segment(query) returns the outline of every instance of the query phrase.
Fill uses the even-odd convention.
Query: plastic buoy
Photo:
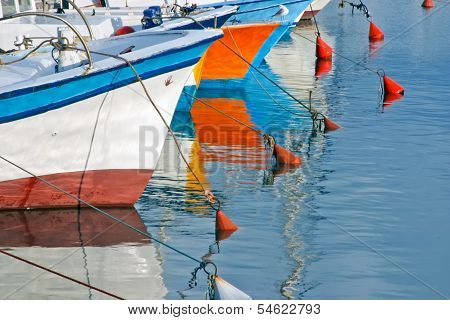
[[[386,107],[390,107],[393,103],[395,101],[403,98],[405,96],[401,94],[391,93],[386,93],[384,96],[383,101],[383,105]]]
[[[216,224],[215,226],[216,230],[223,231],[234,231],[238,230],[238,228],[221,210],[217,210],[216,213]]]
[[[384,88],[385,93],[388,94],[397,94],[404,95],[404,88],[396,82],[390,78],[386,76],[383,76]]]
[[[301,165],[302,161],[300,157],[297,156],[290,151],[276,144],[275,144],[273,152],[277,162],[283,164],[297,165]]]
[[[252,300],[252,298],[244,292],[232,285],[228,282],[224,280],[220,277],[219,276],[215,276],[214,282],[215,286],[214,295],[214,300]]]
[[[372,22],[370,22],[369,36],[369,40],[372,41],[379,41],[384,39],[384,34],[379,27],[378,27]]]
[[[332,48],[323,40],[322,40],[320,36],[317,36],[316,45],[316,57],[320,59],[329,60],[333,59],[332,58]]]
[[[433,8],[435,6],[433,0],[424,0],[422,4],[422,7],[427,8]]]
[[[324,127],[325,125],[324,131],[327,132],[337,130],[341,128],[338,124],[329,119],[330,118],[325,117],[324,120]]]
[[[327,74],[331,71],[332,67],[332,60],[316,59],[315,71],[315,75],[316,77],[320,77]]]
[[[129,26],[124,26],[122,27],[121,27],[115,31],[114,36],[119,36],[128,34],[133,33],[135,32],[134,28],[133,28]]]

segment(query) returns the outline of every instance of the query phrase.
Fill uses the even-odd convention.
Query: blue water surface
[[[300,99],[308,100],[308,90],[312,90],[313,104],[342,126],[341,130],[325,134],[313,134],[307,113],[261,77],[256,77],[282,107],[276,104],[253,79],[245,84],[245,90],[199,92],[200,97],[212,97],[245,101],[247,113],[255,127],[274,134],[280,144],[298,152],[303,158],[302,168],[281,174],[255,167],[251,160],[244,164],[233,161],[241,146],[213,146],[201,143],[202,149],[222,154],[219,161],[204,161],[203,166],[207,181],[223,204],[223,209],[241,229],[220,244],[220,254],[214,246],[214,214],[201,202],[192,202],[179,180],[157,172],[138,204],[138,210],[150,231],[196,257],[205,257],[218,265],[220,275],[256,299],[443,299],[450,296],[450,252],[447,248],[450,238],[450,187],[448,180],[450,173],[450,129],[449,88],[450,42],[448,37],[450,5],[438,2],[433,10],[424,10],[417,1],[367,1],[374,22],[385,31],[385,41],[375,44],[368,44],[368,22],[358,11],[352,16],[350,8],[339,9],[335,0],[317,16],[322,36],[337,52],[374,70],[382,69],[405,87],[405,97],[384,108],[380,104],[379,78],[376,74],[334,55],[332,71],[321,77],[315,77],[314,45],[303,38],[314,39],[315,26],[311,23],[302,24],[272,50],[261,69]],[[164,282],[168,289],[167,299],[203,299],[206,281],[201,275],[196,289],[184,291],[195,263],[164,248]],[[195,132],[184,139],[196,141]],[[283,110],[301,112],[301,117]]]
[[[198,97],[239,120],[239,124],[197,102],[190,113],[176,113],[172,124],[184,154],[205,188],[212,190],[221,201],[223,210],[240,228],[227,239],[216,242],[214,211],[205,202],[200,188],[178,154],[173,141],[168,137],[158,167],[135,208],[110,208],[106,210],[194,258],[215,262],[220,276],[256,299],[445,299],[450,296],[450,183],[450,38],[450,4],[436,1],[433,10],[422,9],[419,1],[382,0],[366,2],[376,24],[386,33],[384,42],[368,44],[369,23],[359,11],[352,15],[349,7],[338,9],[338,1],[332,1],[317,17],[321,35],[337,52],[366,67],[356,66],[335,53],[331,71],[317,77],[314,43],[316,29],[312,21],[300,24],[274,48],[260,67],[263,72],[309,106],[309,91],[312,105],[342,126],[340,130],[324,134],[314,132],[308,112],[257,73],[239,88],[231,90],[199,90]],[[206,273],[199,271],[195,280],[192,274],[198,263],[104,218],[100,220],[94,211],[60,209],[47,212],[31,211],[2,213],[0,224],[0,248],[128,299],[204,299],[207,288]],[[109,297],[3,255],[0,259],[0,299],[104,299]],[[264,150],[263,140],[252,128],[272,134],[278,143],[301,157],[304,163],[298,168],[273,166]],[[379,68],[405,87],[405,96],[384,107],[380,97]]]

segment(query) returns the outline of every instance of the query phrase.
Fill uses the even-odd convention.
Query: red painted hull
[[[117,207],[124,206],[130,207],[134,205],[144,190],[154,171],[152,170],[126,169],[119,169],[115,170],[95,170],[83,172],[73,172],[48,175],[40,177],[47,181],[93,205],[98,206],[113,206]],[[35,178],[24,178],[8,181],[0,182],[0,210],[9,209],[48,208],[54,208],[75,207],[79,205],[78,201]]]

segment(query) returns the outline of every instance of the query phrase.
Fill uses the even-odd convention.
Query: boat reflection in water
[[[90,208],[79,209],[29,210],[4,211],[0,212],[0,248],[7,250],[13,254],[69,276],[78,280],[127,299],[163,299],[167,292],[162,275],[162,268],[157,250],[148,239]],[[110,299],[110,297],[4,255],[0,255],[0,275],[2,284],[0,288],[0,298],[15,299]],[[107,208],[107,212],[140,230],[147,231],[134,208]]]
[[[195,174],[206,187],[215,187],[211,184],[226,177],[240,175],[240,169],[264,171],[268,174],[281,174],[293,171],[294,167],[276,165],[266,148],[261,133],[254,130],[267,130],[276,136],[277,140],[290,143],[294,138],[284,131],[280,130],[287,121],[286,117],[277,118],[273,127],[271,121],[275,120],[271,112],[277,106],[265,95],[254,80],[250,80],[246,89],[221,90],[217,89],[200,89],[197,94],[198,99],[194,103],[190,112],[176,112],[171,125],[175,133],[182,150]],[[145,193],[147,195],[157,195],[155,201],[171,201],[180,204],[179,199],[183,199],[183,209],[189,211],[199,209],[194,207],[198,205],[202,211],[209,208],[204,202],[202,189],[196,181],[194,176],[187,167],[179,153],[172,137],[168,136],[159,162]],[[289,105],[285,98],[277,96],[282,104]],[[303,125],[304,118],[300,118],[299,127]],[[214,109],[218,109],[227,115],[222,114]],[[265,183],[263,178],[260,183]],[[309,122],[304,123],[310,126]]]
[[[224,91],[212,89],[199,91],[202,96],[202,100],[238,120],[239,123],[219,113],[197,100],[193,105],[190,113],[182,112],[176,112],[171,125],[176,134],[182,151],[195,174],[205,187],[211,187],[208,177],[214,174],[214,164],[219,163],[234,165],[241,165],[248,169],[265,170],[270,159],[265,149],[263,140],[260,134],[250,129],[255,127],[247,108],[244,90]],[[206,209],[210,207],[204,204],[203,192],[192,173],[187,167],[179,153],[172,137],[168,136],[159,162],[148,188],[153,189],[161,188],[160,192],[164,193],[164,201],[182,198],[186,205],[184,209],[189,210]],[[146,194],[155,194],[155,190],[148,190]],[[205,97],[206,92],[211,96]]]
[[[276,186],[281,198],[279,200],[281,204],[280,210],[283,214],[282,234],[284,239],[283,247],[287,256],[286,260],[290,266],[285,275],[280,278],[280,293],[282,297],[289,299],[301,299],[306,292],[314,288],[318,283],[305,280],[305,270],[312,261],[319,259],[320,255],[315,250],[311,242],[317,222],[322,218],[314,213],[314,198],[323,191],[319,183],[326,179],[327,171],[323,168],[322,159],[328,147],[329,141],[327,135],[312,133],[309,127],[310,119],[301,120],[293,115],[288,117],[292,120],[297,120],[301,129],[294,135],[290,135],[291,143],[301,148],[303,157],[302,170],[292,175],[285,175],[282,182]],[[334,77],[334,66],[327,63],[317,63],[315,56],[315,45],[299,35],[315,40],[315,34],[316,30],[314,24],[307,21],[301,21],[299,26],[291,33],[291,37],[284,38],[277,47],[276,55],[268,56],[266,68],[270,67],[274,75],[282,74],[281,83],[303,101],[309,101],[309,90],[313,91],[312,100],[312,105],[316,108],[333,117],[336,110],[331,110],[328,102],[331,94],[337,90],[326,88],[320,76]],[[335,48],[335,38],[327,32],[325,27],[321,26],[321,32],[331,46]],[[338,90],[337,97],[333,97],[334,102],[344,98]],[[334,62],[339,59],[335,57]],[[286,105],[290,104],[285,100]]]
[[[327,136],[313,133],[309,114],[262,78],[256,74],[258,81],[251,77],[241,89],[225,90],[200,88],[197,93],[198,98],[237,119],[239,124],[196,100],[190,113],[175,113],[172,127],[177,133],[184,153],[197,175],[223,202],[224,211],[241,228],[229,238],[220,242],[220,249],[214,245],[216,238],[214,231],[214,212],[206,205],[200,189],[178,154],[172,139],[168,137],[159,163],[147,188],[137,205],[140,214],[147,225],[158,229],[158,235],[197,257],[211,258],[232,281],[255,297],[264,297],[258,291],[275,283],[279,286],[280,297],[297,298],[316,284],[304,282],[304,268],[317,254],[309,249],[308,232],[313,229],[317,219],[308,205],[320,191],[316,185],[325,176],[321,167],[321,157],[327,146]],[[268,62],[261,65],[260,69],[271,78],[280,83],[302,100],[307,101],[309,96],[308,89],[314,89],[312,105],[327,110],[326,96],[320,80],[315,75],[315,59],[304,61],[304,56],[289,49],[293,42],[304,41],[293,33],[292,38],[282,42],[275,48],[278,59],[269,55]],[[182,267],[189,268],[190,264],[185,263],[178,257],[167,253],[164,259],[165,281],[169,291],[167,297],[177,299],[181,297],[204,298],[204,287],[183,291],[186,283],[180,283],[178,270]],[[264,131],[274,135],[278,143],[302,157],[303,163],[301,167],[284,169],[274,167],[264,148],[264,142],[261,136],[246,126]],[[280,248],[285,252],[284,264],[266,264],[273,252],[279,252]],[[296,72],[290,77],[279,78],[282,68],[295,68]],[[284,64],[279,55],[289,55],[293,62],[293,66]],[[273,97],[268,96],[259,85],[258,80]],[[310,49],[305,42],[305,50]],[[288,111],[300,114],[295,116]],[[255,273],[256,268],[262,272]]]
[[[203,97],[195,102],[191,110],[196,136],[202,147],[202,151],[200,155],[202,161],[213,162],[223,162],[233,164],[242,164],[248,167],[261,170],[265,168],[265,163],[267,158],[262,137],[259,133],[252,130],[255,126],[247,109],[246,102],[235,91],[231,96],[226,94],[228,91],[207,90],[211,95]],[[233,118],[230,118],[205,105],[204,103],[211,105]],[[205,90],[198,92],[205,95]]]

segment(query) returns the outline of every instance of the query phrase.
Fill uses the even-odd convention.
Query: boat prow
[[[127,35],[89,42],[91,51],[121,56],[131,62],[146,87],[155,106],[150,103],[131,68],[123,60],[93,53],[94,69],[87,73],[83,52],[77,53],[83,57],[82,64],[61,72],[55,72],[57,65],[51,56],[51,50],[44,49],[41,53],[17,63],[0,66],[0,143],[2,147],[0,155],[12,162],[0,161],[0,209],[56,207],[71,207],[79,204],[78,198],[98,206],[132,206],[142,193],[158,161],[168,131],[156,109],[157,108],[166,122],[170,123],[182,90],[194,67],[210,44],[222,36],[221,30],[156,32],[148,30]],[[12,62],[18,56],[2,56],[3,62]],[[50,183],[64,190],[66,194],[54,188]],[[129,53],[121,54],[124,50]]]

